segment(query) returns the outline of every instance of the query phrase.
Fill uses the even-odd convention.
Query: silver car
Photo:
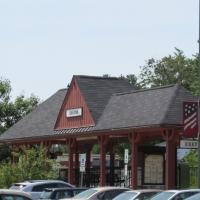
[[[3,200],[33,200],[31,196],[32,195],[30,195],[27,193],[21,191],[6,189],[0,189],[0,199]]]
[[[128,188],[114,187],[98,187],[96,188],[92,188],[84,191],[74,196],[73,198],[67,199],[66,200],[98,200],[111,200],[118,195],[123,192],[129,190]],[[62,200],[64,200],[63,198]]]
[[[124,192],[115,197],[113,200],[145,200],[149,199],[158,193],[162,191],[161,190],[153,189],[143,189],[141,190],[133,190]]]
[[[200,200],[200,193],[198,193],[190,197],[185,199],[186,200]]]
[[[183,200],[189,197],[198,193],[200,193],[200,189],[190,189],[186,190],[167,190],[160,193],[151,198],[151,200]]]
[[[59,188],[74,187],[74,186],[70,184],[63,181],[57,180],[31,180],[33,181],[28,181],[17,183],[15,183],[9,188],[12,189],[23,191],[29,193],[32,197],[34,199],[39,199],[41,194],[44,190],[46,188]]]

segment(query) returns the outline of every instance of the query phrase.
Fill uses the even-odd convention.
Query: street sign
[[[80,172],[85,172],[85,167],[81,166],[80,167]]]
[[[125,149],[124,154],[124,163],[127,164],[128,162],[129,155],[128,154],[128,149]]]
[[[80,166],[84,166],[85,168],[86,155],[87,154],[80,154]]]
[[[180,143],[180,148],[193,149],[197,149],[198,147],[198,141],[196,140],[181,140]]]
[[[80,172],[85,172],[85,166],[86,158],[86,154],[80,154]]]
[[[125,178],[128,174],[128,167],[126,163],[124,170],[124,172]]]

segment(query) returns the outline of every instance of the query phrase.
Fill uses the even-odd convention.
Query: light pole
[[[200,117],[199,113],[200,107],[200,0],[199,1],[199,31],[198,46],[199,44],[198,48],[199,46],[198,56],[199,72],[199,89],[198,104],[198,122],[199,120],[198,126],[199,124],[198,129],[198,188],[200,188]]]

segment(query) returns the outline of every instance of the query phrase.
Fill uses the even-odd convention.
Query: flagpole
[[[199,111],[198,113],[198,119],[199,121],[198,126],[199,124],[198,129],[198,188],[200,188],[200,118]],[[199,107],[200,109],[199,105],[200,107],[200,0],[199,1],[199,36],[198,40],[199,50],[198,55],[199,71],[199,90],[198,105],[198,111],[200,110]]]

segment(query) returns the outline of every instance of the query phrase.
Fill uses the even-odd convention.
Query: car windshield
[[[93,189],[89,189],[87,190],[82,192],[74,196],[75,199],[84,198],[88,198],[92,195],[98,191],[98,190]]]
[[[166,200],[171,197],[176,193],[174,192],[170,192],[164,191],[166,192],[161,192],[150,199],[153,200]]]
[[[126,192],[122,193],[115,197],[114,200],[130,200],[137,196],[137,193],[135,192]]]
[[[200,193],[199,193],[197,194],[196,194],[186,199],[187,200],[199,200],[200,198]]]
[[[40,199],[50,199],[50,197],[52,193],[52,191],[48,190],[47,191],[43,191],[40,196]]]

